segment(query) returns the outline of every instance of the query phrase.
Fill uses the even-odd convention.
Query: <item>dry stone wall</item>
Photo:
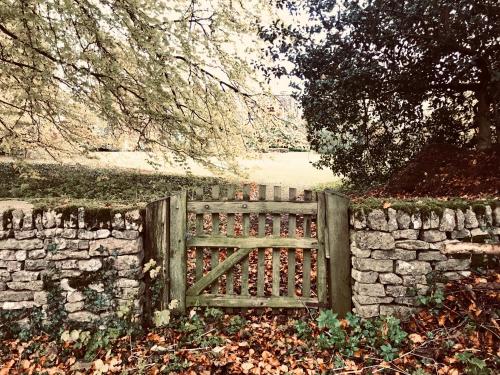
[[[91,217],[82,208],[68,215],[49,210],[37,212],[25,208],[0,211],[0,310],[17,310],[41,307],[42,311],[47,307],[49,292],[47,288],[47,279],[62,293],[64,308],[70,321],[81,322],[96,321],[113,311],[125,306],[138,316],[142,313],[142,297],[144,290],[142,275],[143,246],[142,241],[142,220],[139,212],[117,213],[105,222]],[[89,293],[97,297],[106,308],[101,309],[90,308]]]
[[[431,289],[445,281],[470,275],[471,257],[452,257],[444,255],[440,251],[444,244],[451,242],[467,241],[472,242],[497,241],[500,234],[500,206],[493,209],[489,206],[484,206],[480,213],[476,213],[472,208],[455,210],[447,208],[439,215],[434,212],[425,215],[419,212],[410,214],[401,210],[391,209],[375,209],[366,214],[361,210],[351,214],[351,241],[353,302],[356,313],[364,317],[394,314],[406,315],[414,311],[418,303],[418,296],[428,294]]]

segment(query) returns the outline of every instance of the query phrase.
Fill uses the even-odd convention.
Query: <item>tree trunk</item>
[[[490,149],[492,144],[491,139],[491,125],[488,117],[489,113],[489,106],[486,88],[482,85],[483,87],[476,94],[478,101],[478,109],[476,115],[476,122],[479,131],[478,135],[477,150],[485,150]]]

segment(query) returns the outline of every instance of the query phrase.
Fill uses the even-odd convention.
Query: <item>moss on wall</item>
[[[432,211],[439,215],[442,214],[445,208],[465,210],[470,207],[477,214],[481,215],[485,213],[485,208],[488,204],[493,210],[496,206],[500,206],[500,199],[492,197],[479,200],[468,200],[460,198],[451,198],[448,200],[443,200],[428,198],[420,198],[404,200],[389,198],[368,198],[351,202],[351,211],[355,213],[363,212],[366,214],[375,209],[390,208],[403,211],[409,214],[420,213],[425,219]]]

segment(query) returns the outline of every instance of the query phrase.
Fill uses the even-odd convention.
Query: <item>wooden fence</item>
[[[278,186],[271,187],[264,185],[252,186],[246,185],[240,190],[233,186],[214,186],[207,190],[198,189],[193,192],[181,192],[175,195],[149,204],[146,209],[145,238],[146,261],[152,257],[163,267],[160,276],[161,288],[159,309],[165,308],[171,300],[177,300],[181,312],[192,306],[213,306],[230,309],[239,308],[300,308],[309,307],[330,308],[342,315],[351,310],[349,238],[348,225],[348,198],[330,191],[320,192],[305,191],[298,194],[295,188],[285,190]]]

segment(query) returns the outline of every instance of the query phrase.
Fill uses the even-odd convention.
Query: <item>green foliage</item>
[[[80,323],[72,322],[67,320],[67,313],[64,307],[66,301],[65,293],[61,288],[59,278],[52,278],[57,275],[58,270],[51,270],[43,277],[44,289],[47,293],[47,305],[26,310],[0,310],[0,340],[17,338],[23,341],[28,341],[34,337],[43,333],[48,335],[50,340],[62,341],[87,360],[93,360],[100,351],[110,349],[116,340],[124,336],[133,336],[142,331],[131,307],[123,306],[117,311],[115,305],[110,302],[113,294],[113,287],[118,274],[113,270],[111,261],[104,263],[102,268],[96,272],[85,272],[79,277],[71,280],[70,285],[83,293],[86,297],[85,309],[98,314],[103,314],[98,322]],[[97,281],[103,282],[104,292],[98,292],[88,286]]]
[[[4,340],[12,338],[20,334],[23,328],[18,322],[25,317],[25,312],[21,312],[16,310],[5,310],[1,309],[0,312],[0,340]]]
[[[97,355],[100,350],[109,350],[117,339],[126,336],[132,336],[140,331],[140,327],[134,322],[131,313],[128,316],[118,317],[116,315],[112,315],[108,318],[101,320],[99,327],[90,331],[90,334],[87,340],[83,343],[84,353],[84,360],[93,360]]]
[[[61,287],[59,282],[50,278],[50,272],[44,280],[44,290],[48,292],[47,297],[47,303],[46,316],[48,317],[46,330],[51,336],[57,335],[58,337],[62,329],[67,318],[67,313],[64,307],[66,300],[64,296],[64,292]]]
[[[84,329],[70,329],[63,331],[60,337],[60,341],[74,350],[82,356],[87,362],[95,359],[101,350],[106,351],[112,347],[117,339],[126,336],[131,336],[136,334],[140,331],[138,325],[133,322],[133,317],[129,314],[124,316],[111,315],[101,320],[98,326],[92,324]]]
[[[246,324],[247,322],[245,318],[240,316],[232,316],[227,327],[225,327],[225,331],[230,334],[234,334],[241,331]]]
[[[368,320],[362,320],[356,315],[348,313],[346,317],[347,324],[346,328],[331,310],[326,310],[321,312],[317,319],[318,327],[324,331],[317,337],[317,344],[322,349],[334,349],[343,355],[348,357],[353,355],[361,346],[368,345],[378,351],[384,360],[389,361],[397,358],[398,350],[403,344],[408,334],[400,327],[400,322],[397,318],[390,316]]]
[[[312,330],[307,321],[299,320],[295,322],[294,327],[298,337],[301,338],[305,339],[309,339],[311,337],[312,331]]]
[[[212,323],[220,321],[224,316],[224,314],[222,310],[215,308],[207,308],[205,311],[204,316],[207,321]]]
[[[182,317],[176,321],[171,321],[170,326],[177,327],[180,331],[185,333],[181,340],[184,343],[196,346],[197,347],[214,347],[223,345],[224,341],[221,336],[208,334],[213,329],[207,329],[207,323],[202,317],[197,314],[193,314],[190,318]],[[219,324],[216,325],[220,328]]]
[[[50,338],[57,338],[63,328],[67,315],[64,307],[65,299],[59,282],[54,281],[47,275],[43,278],[44,286],[44,290],[47,291],[47,303],[45,311],[40,307],[35,307],[30,309],[14,310],[0,310],[0,340],[5,339],[11,339],[16,337],[23,341],[27,341],[32,337],[44,332],[48,334]]]
[[[319,329],[325,329],[325,331],[319,335],[317,341],[320,348],[325,349],[333,348],[337,350],[341,353],[347,356],[352,356],[357,349],[358,339],[354,336],[348,338],[347,332],[342,328],[340,322],[335,314],[330,310],[322,311],[317,320]]]
[[[427,306],[436,307],[440,308],[443,304],[445,297],[442,289],[433,289],[430,294],[423,296],[418,296],[417,299],[420,305]]]
[[[340,322],[337,317],[337,314],[332,312],[331,310],[325,310],[323,311],[322,311],[317,320],[318,324],[318,327],[321,328],[336,329],[340,327]]]
[[[47,248],[48,253],[57,251],[57,244],[55,243],[49,243],[46,248]]]
[[[187,167],[186,159],[194,159],[213,168],[220,166],[212,158],[218,158],[224,167],[231,167],[234,156],[260,144],[259,133],[272,123],[281,122],[269,114],[266,85],[258,79],[248,54],[254,57],[261,55],[257,42],[254,10],[264,6],[264,2],[258,0],[243,3],[226,0],[209,3],[202,3],[180,0],[165,2],[150,0],[111,3],[107,1],[77,2],[34,0],[28,4],[15,1],[0,2],[1,25],[0,39],[3,55],[0,74],[0,152],[23,156],[28,150],[45,149],[52,155],[65,152],[88,152],[100,149],[118,149],[122,142],[142,151],[162,151],[169,160]],[[236,47],[242,40],[247,41],[245,50]]]
[[[190,367],[190,365],[187,359],[178,356],[174,354],[174,355],[169,356],[169,361],[164,368],[163,366],[162,369],[161,373],[165,374],[178,373],[179,373],[186,369]]]
[[[398,357],[398,349],[394,348],[393,348],[391,344],[386,344],[388,345],[382,345],[380,348],[380,353],[382,357],[385,361],[391,361]]]
[[[278,63],[266,72],[278,76],[293,76],[304,82],[297,91],[297,97],[301,100],[308,126],[308,135],[311,146],[321,154],[318,166],[331,168],[335,173],[344,176],[357,185],[369,185],[385,181],[393,172],[401,167],[427,144],[434,143],[454,144],[467,147],[476,144],[483,148],[489,148],[494,140],[495,109],[500,100],[500,72],[498,66],[500,55],[497,39],[497,26],[500,19],[496,0],[447,0],[439,1],[421,0],[407,1],[385,0],[374,1],[354,0],[335,1],[313,0],[275,0],[275,4],[290,11],[291,20],[277,20],[270,27],[262,26],[261,36],[270,43],[268,52]]]
[[[491,374],[491,370],[487,366],[486,362],[483,360],[474,356],[473,353],[465,351],[466,352],[458,353],[455,356],[461,363],[465,365],[465,373],[472,375],[487,375]]]
[[[89,303],[85,305],[87,310],[93,313],[100,313],[110,309],[109,308],[112,306],[112,300],[109,295],[103,292],[99,292],[95,290],[88,287],[83,288],[83,294]]]

